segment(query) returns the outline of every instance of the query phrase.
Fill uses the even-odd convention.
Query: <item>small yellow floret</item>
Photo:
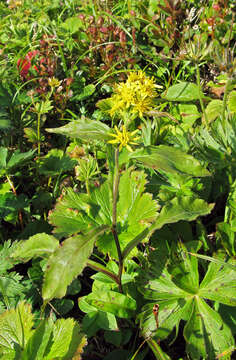
[[[111,99],[113,104],[110,110],[110,115],[113,116],[120,113],[121,114],[125,111],[129,111],[133,114],[141,117],[144,113],[152,110],[154,105],[154,99],[156,96],[156,88],[160,86],[155,84],[153,76],[152,78],[147,77],[143,71],[136,72],[131,72],[126,82],[122,83],[116,85],[114,89],[114,93]]]
[[[125,125],[123,125],[122,128],[122,133],[115,125],[115,128],[116,134],[110,133],[112,134],[108,134],[116,139],[114,139],[107,142],[113,144],[119,144],[119,151],[121,151],[123,147],[126,147],[128,151],[132,152],[133,151],[130,145],[137,145],[136,140],[139,139],[139,136],[135,136],[135,134],[139,131],[138,129],[132,132],[128,132],[126,129]]]

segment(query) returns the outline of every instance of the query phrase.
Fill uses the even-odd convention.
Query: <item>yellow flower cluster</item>
[[[111,99],[112,106],[109,112],[112,117],[116,114],[123,114],[125,110],[130,112],[130,113],[140,117],[146,112],[152,110],[154,103],[154,99],[156,96],[156,88],[160,86],[155,84],[154,79],[146,76],[146,75],[143,71],[131,72],[126,82],[121,83],[116,85],[114,89],[114,93]]]
[[[107,142],[113,144],[119,144],[119,151],[121,151],[123,147],[126,147],[128,151],[132,152],[133,151],[130,145],[137,145],[135,141],[140,137],[134,135],[139,131],[138,129],[132,132],[128,132],[126,129],[125,125],[123,125],[122,128],[122,133],[115,125],[115,128],[116,134],[110,133],[112,134],[108,134],[116,139],[114,139]]]

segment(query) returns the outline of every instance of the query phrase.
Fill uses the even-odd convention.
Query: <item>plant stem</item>
[[[14,185],[9,176],[10,175],[6,175],[6,177],[8,181],[15,196],[17,197],[16,189],[15,189]],[[22,230],[23,228],[23,222],[22,213],[19,209],[18,214],[19,220],[21,227]]]
[[[41,115],[39,111],[37,118],[37,130],[38,146],[38,155],[40,158],[40,119]]]
[[[207,128],[209,124],[205,109],[204,104],[202,98],[202,94],[200,80],[200,72],[198,63],[197,62],[195,66],[196,70],[197,85],[198,87],[199,99],[202,112],[203,113],[206,124]]]
[[[228,95],[230,91],[232,83],[232,79],[230,78],[229,78],[226,84],[223,100],[222,118],[222,123],[225,131],[226,129],[225,123],[226,119],[225,114],[226,110],[227,102]]]
[[[119,241],[117,231],[117,206],[118,192],[120,175],[119,172],[119,148],[117,148],[115,152],[115,170],[113,182],[113,196],[112,217],[112,229],[111,229],[115,242],[117,250],[119,262],[119,270],[118,274],[119,284],[119,290],[122,294],[122,284],[121,279],[123,268],[123,259],[122,255]]]
[[[89,179],[86,179],[85,183],[87,194],[90,198],[90,194],[89,183]]]

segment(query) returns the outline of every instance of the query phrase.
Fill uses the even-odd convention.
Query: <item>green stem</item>
[[[225,123],[226,119],[225,114],[226,110],[227,102],[228,95],[230,91],[232,83],[232,79],[230,78],[229,78],[226,84],[223,100],[222,117],[222,121],[224,129],[225,131],[226,129]]]
[[[118,192],[120,175],[119,172],[119,148],[117,148],[115,152],[115,170],[113,182],[113,196],[112,217],[112,229],[111,229],[115,242],[117,250],[119,262],[119,270],[118,274],[119,284],[119,290],[122,294],[123,290],[122,289],[122,284],[121,280],[123,268],[123,259],[119,241],[117,231],[117,206]]]
[[[42,114],[38,113],[37,120],[37,130],[38,146],[38,155],[40,158],[40,121],[41,115]]]
[[[13,192],[16,197],[17,197],[17,195],[16,190],[12,181],[11,180],[9,175],[6,175],[7,180],[10,185]],[[21,210],[19,210],[18,213],[19,220],[22,230],[23,228],[23,219]]]
[[[87,262],[87,266],[93,269],[94,270],[101,272],[109,277],[119,285],[119,280],[117,275],[102,265],[96,262],[89,259]]]
[[[200,72],[198,63],[196,63],[195,68],[196,68],[197,82],[199,97],[200,104],[202,112],[203,113],[206,124],[207,128],[209,124],[205,109],[204,104],[202,98],[202,93],[200,81]]]
[[[90,192],[89,185],[89,181],[90,180],[86,179],[85,184],[87,193],[90,198]]]

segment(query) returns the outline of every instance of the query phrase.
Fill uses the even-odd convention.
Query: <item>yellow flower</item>
[[[161,86],[156,85],[153,77],[151,78],[147,77],[143,71],[136,72],[131,72],[126,82],[122,83],[116,85],[114,89],[114,93],[111,99],[113,105],[109,112],[112,117],[116,114],[122,114],[127,111],[129,111],[133,114],[141,117],[144,113],[149,111],[153,109],[154,103],[154,99],[156,96],[156,88]]]
[[[57,78],[53,77],[48,79],[48,83],[51,88],[59,87],[61,82],[61,80],[60,82]]]
[[[108,134],[116,139],[114,139],[107,142],[113,144],[119,144],[119,151],[121,151],[123,147],[126,147],[128,151],[132,152],[133,151],[130,145],[137,145],[137,143],[135,141],[140,137],[138,136],[135,137],[135,134],[139,131],[138,129],[132,132],[128,132],[126,129],[125,125],[123,125],[122,128],[122,133],[115,125],[115,128],[116,134],[110,133],[112,134]]]

